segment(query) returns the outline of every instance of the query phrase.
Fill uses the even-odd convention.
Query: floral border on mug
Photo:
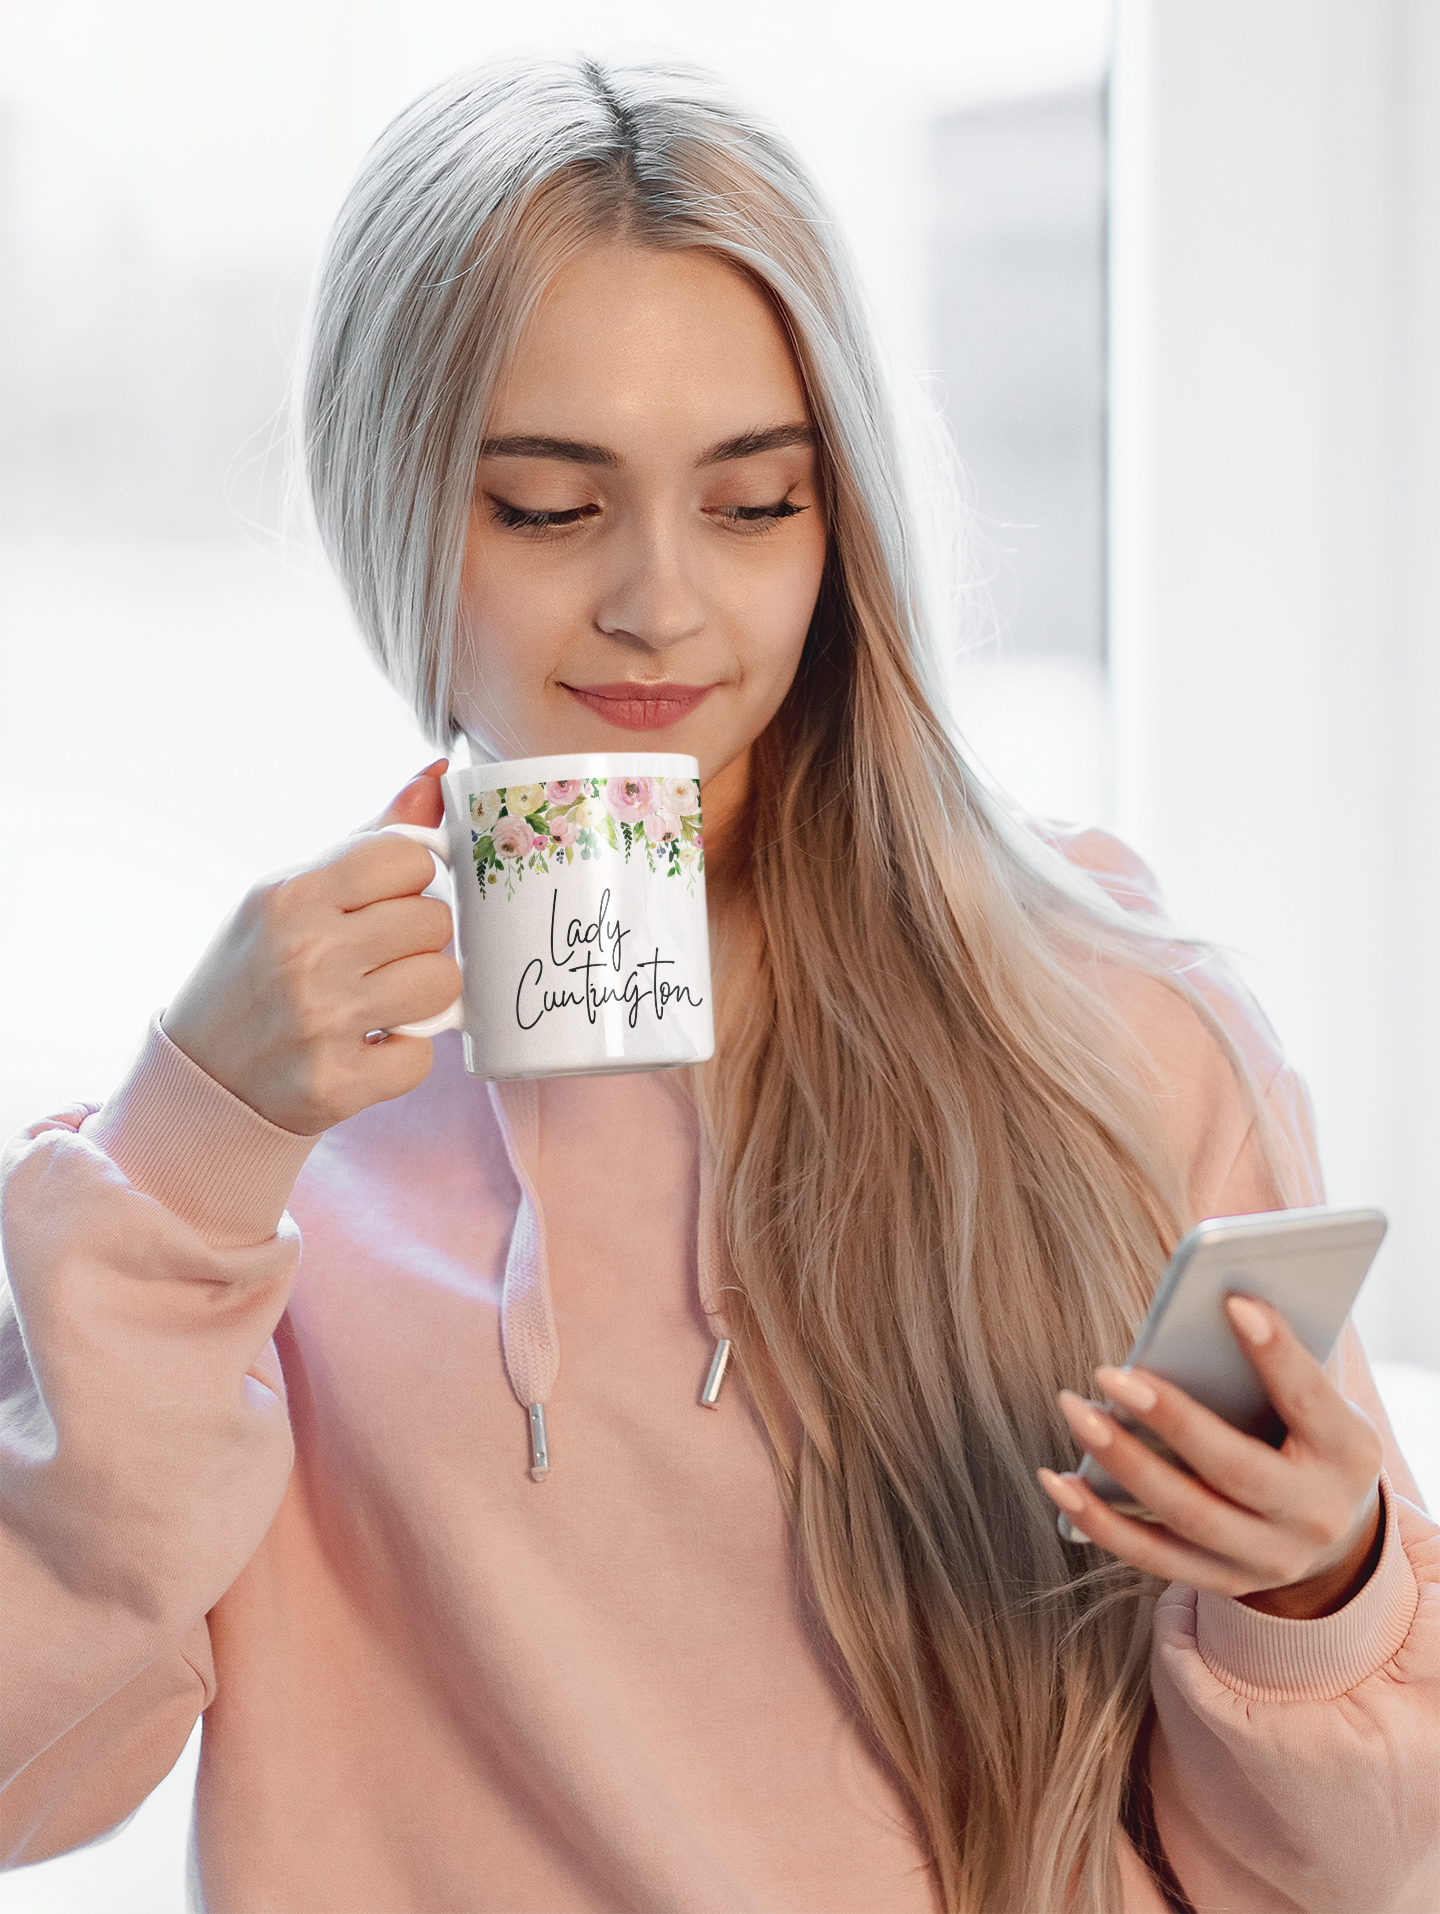
[[[468,801],[474,863],[482,897],[502,882],[509,899],[527,871],[546,875],[553,864],[563,865],[618,854],[627,863],[643,849],[650,872],[686,878],[692,895],[695,876],[704,869],[699,786],[694,779],[616,776],[518,784],[472,793]]]

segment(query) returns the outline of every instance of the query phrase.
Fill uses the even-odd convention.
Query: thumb
[[[389,824],[403,823],[436,827],[444,820],[444,802],[440,779],[448,765],[448,760],[443,758],[433,762],[408,782],[396,795],[378,817],[361,829],[377,830]]]

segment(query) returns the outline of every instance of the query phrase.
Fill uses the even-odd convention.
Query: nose
[[[683,531],[658,515],[634,528],[615,547],[616,568],[596,607],[595,624],[606,635],[630,641],[650,651],[665,651],[702,631],[706,620],[706,602],[692,554],[688,552]]]

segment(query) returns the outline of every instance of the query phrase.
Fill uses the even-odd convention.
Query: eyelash
[[[734,522],[751,525],[761,529],[767,529],[774,524],[798,515],[807,508],[795,505],[788,500],[783,499],[773,505],[754,507],[734,507],[720,515]]]
[[[499,499],[493,499],[492,504],[495,521],[509,529],[542,530],[569,526],[598,513],[598,507],[588,506],[560,512],[530,511],[512,506]]]
[[[508,529],[538,532],[567,528],[585,519],[598,515],[599,508],[591,505],[559,512],[524,510],[496,498],[491,501],[494,521]],[[719,514],[722,519],[760,531],[769,530],[773,525],[809,509],[782,499],[775,504],[755,507],[733,507]]]

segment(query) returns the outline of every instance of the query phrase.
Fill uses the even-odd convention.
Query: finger
[[[1347,1410],[1355,1423],[1344,1454],[1276,1453],[1266,1445],[1222,1426],[1223,1448],[1238,1459],[1214,1463],[1204,1482],[1189,1476],[1095,1407],[1072,1395],[1061,1403],[1078,1441],[1101,1460],[1104,1468],[1176,1536],[1244,1568],[1250,1589],[1270,1588],[1300,1579],[1339,1558],[1350,1545],[1368,1502],[1379,1460],[1378,1437],[1357,1412]],[[1167,1421],[1159,1412],[1160,1378],[1096,1372],[1121,1400],[1154,1394],[1158,1405],[1142,1417],[1148,1428]],[[1175,1389],[1172,1395],[1186,1415],[1207,1426],[1214,1418]],[[1183,1440],[1183,1430],[1168,1424],[1170,1432]],[[1189,1443],[1192,1454],[1202,1445]]]
[[[1234,1502],[1250,1510],[1272,1514],[1284,1505],[1291,1492],[1291,1468],[1269,1444],[1236,1429],[1172,1384],[1151,1373],[1102,1367],[1095,1371],[1097,1385],[1135,1421],[1161,1438],[1198,1476]]]
[[[1275,1527],[1273,1521],[1252,1512],[1154,1452],[1102,1410],[1067,1391],[1060,1394],[1061,1405],[1076,1438],[1131,1495],[1177,1536],[1219,1556],[1254,1563],[1271,1554]],[[1276,1458],[1262,1443],[1256,1445],[1274,1465]]]
[[[394,835],[376,833],[354,836],[338,847],[315,869],[323,901],[343,912],[359,911],[384,900],[418,896],[435,880],[435,862],[429,850],[410,839]]]
[[[448,760],[443,758],[433,762],[408,782],[377,817],[361,829],[368,831],[378,831],[388,824],[405,823],[436,827],[442,822],[444,814],[444,799],[440,779],[448,767]]]
[[[1258,1371],[1271,1402],[1285,1424],[1291,1440],[1318,1449],[1341,1445],[1348,1430],[1349,1414],[1343,1398],[1326,1375],[1321,1364],[1307,1350],[1278,1310],[1257,1298],[1232,1294],[1226,1301],[1227,1313],[1239,1346]]]
[[[454,923],[449,905],[442,900],[427,896],[409,896],[396,899],[383,899],[364,908],[347,913],[344,919],[346,955],[365,975],[406,956],[442,952],[454,936]]]
[[[360,1023],[359,1035],[378,1029],[390,1030],[398,1025],[418,1022],[440,1014],[461,995],[461,973],[455,959],[435,953],[403,957],[369,974],[358,997],[354,1021]]]
[[[1240,1565],[1185,1541],[1162,1526],[1122,1516],[1096,1495],[1078,1476],[1041,1469],[1036,1474],[1045,1492],[1091,1542],[1146,1573],[1165,1581],[1178,1581],[1236,1596],[1252,1592],[1257,1583]]]

